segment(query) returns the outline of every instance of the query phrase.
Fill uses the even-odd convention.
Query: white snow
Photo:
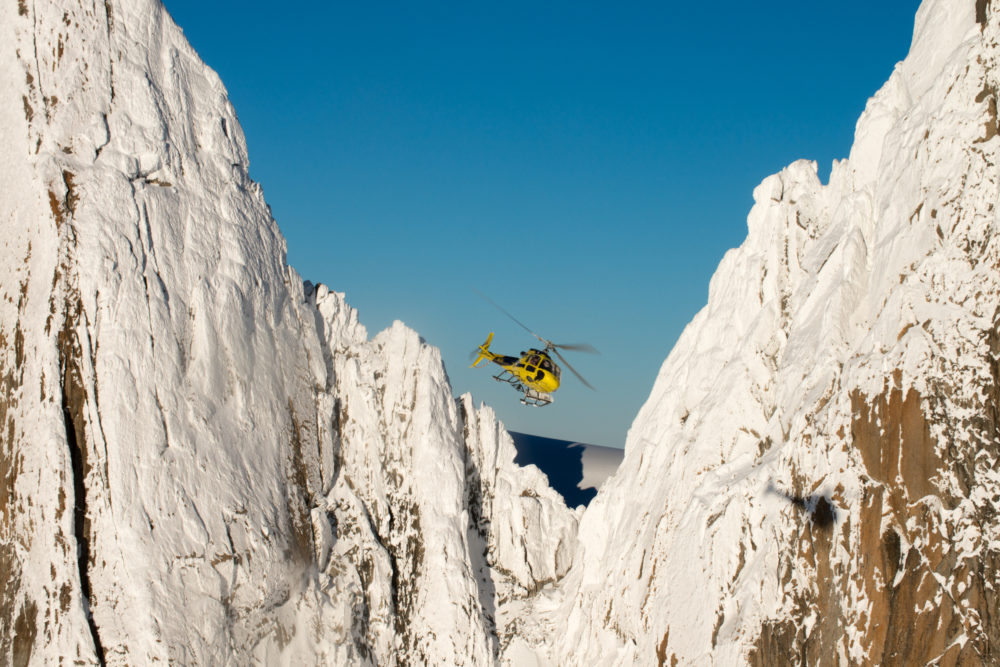
[[[511,630],[498,615],[503,602],[527,598],[566,573],[574,549],[577,518],[536,472],[515,467],[512,442],[490,411],[453,399],[439,353],[400,323],[370,339],[342,295],[307,284],[285,263],[285,244],[257,185],[249,179],[243,134],[219,78],[200,61],[158,1],[131,0],[83,7],[60,3],[6,3],[2,11],[5,97],[2,112],[2,321],[3,409],[12,429],[2,455],[15,521],[4,521],[0,543],[12,573],[3,608],[33,631],[3,640],[3,653],[45,664],[76,655],[84,662],[128,663],[388,663],[405,654],[416,663],[493,664]]]
[[[819,498],[832,505],[834,518],[830,567],[844,574],[855,597],[840,598],[842,623],[864,625],[869,606],[857,553],[863,506],[874,483],[853,443],[853,391],[871,401],[892,386],[920,392],[922,413],[948,415],[936,426],[971,424],[991,382],[984,343],[998,311],[997,250],[991,242],[998,199],[996,117],[985,108],[996,87],[996,21],[980,32],[973,4],[926,0],[918,15],[913,49],[861,116],[849,160],[835,163],[829,185],[819,183],[815,164],[799,160],[756,188],[745,244],[726,255],[711,282],[708,304],[689,325],[662,368],[651,395],[630,430],[624,462],[583,515],[574,567],[559,589],[567,600],[551,623],[567,629],[542,644],[559,664],[583,664],[596,654],[615,664],[653,664],[671,654],[684,663],[740,664],[746,660],[765,622],[794,618],[796,596],[812,597],[819,565],[794,553]],[[890,525],[911,536],[914,549],[929,549],[928,536],[948,535],[943,523],[890,515]],[[931,434],[940,445],[975,452],[982,437],[969,425]],[[988,536],[969,533],[954,543],[961,559],[972,559],[999,529],[993,522]],[[953,469],[945,467],[930,487],[944,498],[965,495]],[[870,647],[849,629],[839,651],[858,660]],[[998,489],[992,469],[977,465],[975,477],[994,497]],[[819,632],[815,608],[795,621],[804,636]],[[909,501],[930,508],[942,506],[938,496],[918,494]],[[905,470],[891,484],[915,482]]]

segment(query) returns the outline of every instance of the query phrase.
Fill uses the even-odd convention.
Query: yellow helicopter
[[[476,356],[472,366],[476,368],[481,361],[487,360],[500,366],[503,370],[494,376],[495,380],[509,384],[522,394],[521,404],[540,407],[550,404],[553,400],[552,394],[559,388],[561,381],[561,368],[552,358],[553,353],[587,388],[594,389],[565,359],[559,352],[558,349],[597,353],[596,349],[587,344],[556,344],[538,335],[486,296],[480,293],[481,296],[544,344],[543,350],[534,348],[521,352],[519,356],[500,355],[489,350],[494,334],[490,333],[484,343],[473,352]]]

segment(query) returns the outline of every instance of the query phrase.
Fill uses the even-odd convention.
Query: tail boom
[[[493,338],[494,334],[492,331],[488,336],[484,343],[477,348],[477,356],[471,367],[477,367],[479,363],[485,359],[491,361],[495,361],[499,356],[489,350],[489,346]]]

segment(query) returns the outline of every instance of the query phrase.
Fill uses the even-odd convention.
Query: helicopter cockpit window
[[[547,358],[542,360],[541,367],[546,370],[550,370],[552,369],[552,365],[551,361]]]
[[[535,366],[539,365],[540,361],[540,357],[537,355],[532,355],[528,360],[528,364],[531,365]]]

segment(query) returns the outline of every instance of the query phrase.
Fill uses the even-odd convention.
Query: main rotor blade
[[[566,350],[584,352],[594,354],[600,354],[598,350],[589,344],[583,343],[577,343],[575,344],[553,344],[553,348],[558,348]]]
[[[553,349],[553,353],[557,356],[567,369],[569,369],[584,385],[595,391],[597,390],[581,376],[557,350]]]
[[[543,338],[533,331],[494,301],[476,288],[472,288],[478,295],[503,313],[539,340],[547,345],[551,342]]]

